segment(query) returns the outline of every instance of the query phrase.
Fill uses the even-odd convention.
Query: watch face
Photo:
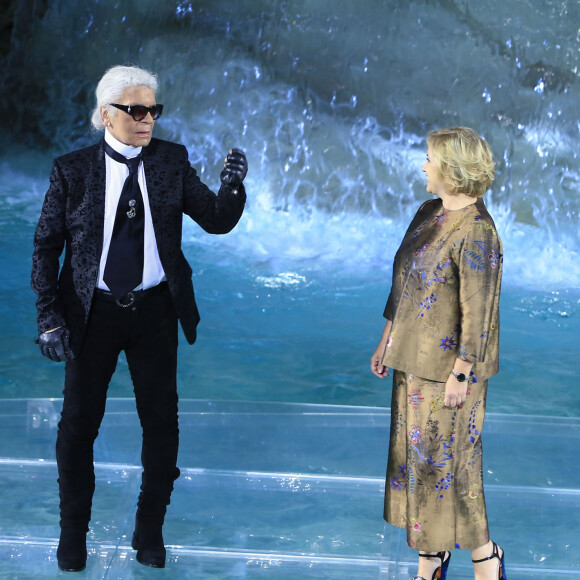
[[[467,377],[466,376],[464,373],[458,373],[456,376],[458,382],[465,382]]]

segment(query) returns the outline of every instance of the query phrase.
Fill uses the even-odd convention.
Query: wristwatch
[[[463,373],[457,373],[453,368],[451,371],[451,374],[455,377],[458,382],[464,382],[468,381],[468,376]]]

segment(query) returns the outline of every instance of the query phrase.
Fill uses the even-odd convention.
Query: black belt
[[[168,289],[168,283],[165,281],[154,287],[142,290],[132,291],[128,293],[120,299],[116,299],[112,292],[96,288],[95,294],[100,298],[109,301],[114,302],[119,306],[125,308],[132,306],[136,302],[146,297],[149,297],[160,293]]]

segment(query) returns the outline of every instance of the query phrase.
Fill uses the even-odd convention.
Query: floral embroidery
[[[424,317],[424,310],[430,310],[438,299],[439,298],[432,293],[426,297],[419,303],[420,308],[419,312],[415,318]]]
[[[478,495],[476,491],[472,490],[469,493],[469,498],[472,499],[477,499],[478,497]]]
[[[472,383],[476,383],[479,381],[472,370],[469,375],[469,381]],[[471,391],[471,389],[468,385],[467,395],[469,395]]]
[[[396,417],[394,423],[394,429],[396,435],[400,432],[400,429],[405,427],[405,422],[403,418],[403,413],[399,412]]]
[[[485,270],[485,263],[483,257],[477,253],[471,250],[465,250],[464,253],[467,263],[472,270],[478,270],[480,271]]]
[[[448,472],[435,486],[435,490],[438,494],[437,499],[443,498],[443,492],[450,488],[452,482],[454,478],[454,474]]]
[[[453,445],[455,442],[455,438],[456,432],[452,431],[449,436],[449,440],[448,442],[444,442],[444,449],[448,456],[453,458],[454,454],[454,450]],[[459,406],[458,409],[460,408]]]
[[[433,287],[436,284],[447,284],[454,279],[451,267],[453,260],[449,257],[440,262],[430,262],[427,257],[422,258],[425,249],[430,246],[426,244],[415,251],[412,263],[408,265],[407,272],[407,281],[402,292],[402,299],[411,301],[418,304],[420,300],[424,298],[426,290]]]
[[[422,436],[422,432],[421,428],[416,426],[412,426],[410,431],[409,432],[409,436],[413,444],[416,444],[420,441]]]
[[[455,348],[456,344],[454,340],[454,335],[451,335],[451,337],[447,336],[444,338],[440,339],[442,344],[438,345],[443,349],[444,353],[447,349],[452,350]]]
[[[407,479],[408,483],[408,488],[410,495],[414,494],[415,488],[415,476],[413,470],[411,466],[409,466]]]
[[[476,223],[475,221],[474,225],[475,225],[479,228],[490,232],[495,236],[497,236],[497,234],[494,230],[494,229],[490,224],[482,222],[483,223]]]
[[[470,416],[468,427],[468,431],[469,439],[471,443],[475,443],[476,439],[479,434],[479,430],[476,427],[476,423],[475,419],[478,408],[482,401],[477,401],[473,407],[471,411]]]
[[[390,482],[390,486],[395,490],[402,490],[406,488],[407,467],[404,464],[399,466],[399,472],[398,476],[392,476]]]
[[[417,237],[420,232],[425,228],[427,224],[425,223],[423,223],[417,228],[413,234],[413,237]]]
[[[472,250],[464,250],[465,258],[471,269],[481,271],[486,269],[485,260],[486,256],[489,261],[492,269],[496,269],[499,263],[503,263],[503,254],[499,253],[496,248],[492,247],[489,242],[473,240],[469,240],[481,250],[481,254]]]
[[[477,465],[477,464],[481,465],[481,460],[482,456],[481,445],[474,445],[472,457],[468,463],[468,465]]]
[[[409,404],[411,404],[414,410],[420,407],[422,402],[425,398],[421,396],[421,389],[413,389],[411,394],[409,396],[408,394],[409,400]]]
[[[451,433],[452,437],[448,442],[444,442],[444,452],[450,459],[454,457],[454,450],[453,445],[455,442],[455,432]]]
[[[448,211],[444,210],[441,214],[437,215],[433,220],[433,223],[437,225],[442,226],[443,224],[444,223],[449,221]]]
[[[419,480],[424,481],[432,476],[440,474],[447,464],[453,457],[453,450],[447,442],[443,440],[442,436],[427,441],[423,440],[417,444],[410,447],[415,452],[416,458],[416,462],[415,466]],[[443,445],[443,451],[440,450]]]
[[[389,336],[386,345],[386,347],[389,348],[392,346],[393,342],[393,336]]]
[[[430,402],[431,413],[435,413],[439,411],[443,407],[444,395],[444,384],[443,389],[439,392],[435,392]]]
[[[488,258],[493,269],[497,268],[497,267],[499,263],[503,263],[503,254],[497,252],[495,248],[493,248],[490,253],[490,254]]]
[[[419,533],[422,531],[422,527],[421,523],[417,521],[413,524],[412,528],[414,532]]]
[[[398,477],[391,477],[391,481],[390,486],[395,490],[401,490],[405,489],[405,482],[400,480]]]
[[[452,459],[454,456],[454,450],[452,446],[452,444],[455,440],[453,439],[448,442],[444,442],[443,444],[444,448],[444,452],[443,453],[445,457],[446,455],[446,460]]]
[[[414,253],[414,257],[422,257],[425,253],[429,247],[429,245],[430,244],[426,243]]]

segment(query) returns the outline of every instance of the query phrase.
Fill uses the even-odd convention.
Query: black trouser
[[[107,390],[121,351],[125,352],[133,384],[137,408],[143,433],[142,454],[143,475],[137,514],[139,520],[162,524],[175,479],[180,476],[177,466],[178,440],[178,399],[176,385],[177,341],[177,316],[166,282],[146,292],[131,306],[124,308],[118,305],[112,297],[96,293],[89,319],[82,350],[77,358],[66,363],[64,401],[57,437],[56,452],[59,480],[61,527],[87,530],[91,515],[92,498],[95,486],[93,459],[93,447],[105,410]]]

